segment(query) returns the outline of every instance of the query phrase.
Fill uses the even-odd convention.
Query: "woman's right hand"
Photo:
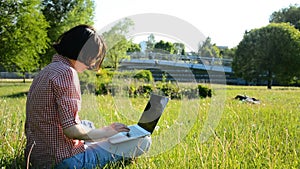
[[[73,139],[86,140],[101,140],[112,136],[120,132],[129,132],[130,130],[125,124],[119,123],[113,123],[108,126],[98,129],[91,129],[84,126],[80,124],[74,125],[68,128],[64,129],[64,134],[68,137]]]
[[[130,130],[127,125],[120,123],[113,123],[108,127],[110,128],[116,132],[118,133],[119,132],[129,132]]]

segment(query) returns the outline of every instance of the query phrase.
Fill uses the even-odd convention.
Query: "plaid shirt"
[[[68,59],[58,55],[54,55],[52,62],[47,66],[35,77],[28,94],[26,106],[26,116],[25,131],[27,139],[26,152],[25,150],[26,158],[30,155],[30,162],[34,168],[48,168],[62,161],[63,159],[68,158],[84,151],[84,143],[69,138],[64,135],[63,130],[64,129],[81,122],[78,115],[81,105],[81,101],[80,86],[77,72],[72,68]],[[31,154],[30,151],[31,147],[33,147]]]

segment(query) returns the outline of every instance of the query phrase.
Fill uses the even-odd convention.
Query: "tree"
[[[237,48],[235,47],[230,49],[229,48],[223,49],[220,50],[220,54],[222,58],[226,59],[230,59],[234,58],[235,54]]]
[[[163,53],[172,54],[174,53],[175,49],[174,45],[170,42],[165,42],[162,40],[159,41],[159,42],[154,45],[154,49],[157,50],[158,50]]]
[[[199,44],[198,52],[200,56],[205,57],[220,57],[220,51],[218,47],[217,48],[216,44],[212,44],[211,42],[211,38],[209,37],[207,37],[205,41],[201,44]]]
[[[42,11],[46,19],[50,26],[47,30],[49,39],[50,39],[49,44],[50,45],[57,40],[62,33],[79,24],[86,24],[93,25],[94,11],[95,8],[93,0],[56,0],[43,0],[42,3],[43,7]],[[43,58],[42,62],[42,66],[47,65],[51,61],[52,57],[55,52],[53,48],[49,48]]]
[[[154,34],[151,33],[148,37],[148,39],[146,42],[147,47],[146,45],[146,50],[149,52],[153,50],[154,48],[155,43],[156,43]]]
[[[127,51],[127,52],[131,53],[136,52],[141,52],[141,46],[138,44],[134,43],[131,41],[128,42],[130,43],[128,48]]]
[[[175,42],[174,44],[173,42],[174,49],[175,47],[175,52],[174,53],[176,54],[185,55],[185,45],[182,43]]]
[[[290,8],[284,8],[278,11],[272,13],[272,14],[269,19],[270,23],[282,23],[280,22],[290,23],[290,24],[295,26],[296,29],[300,30],[300,5],[292,5],[288,7]]]
[[[271,89],[272,81],[275,80],[285,83],[289,82],[292,78],[299,77],[300,69],[300,31],[294,27],[289,24],[285,23],[272,23],[267,26],[258,29],[254,29],[250,31],[245,33],[243,39],[237,47],[236,54],[233,61],[233,69],[236,75],[243,78],[248,81],[266,80],[268,89]]]
[[[38,0],[30,0],[16,1],[12,0],[4,1],[2,0],[0,5],[1,9],[1,15],[0,22],[1,26],[0,35],[0,54],[1,61],[0,63],[2,67],[9,71],[17,71],[23,73],[24,76],[26,72],[30,72],[36,70],[39,66],[40,54],[44,53],[48,46],[48,40],[46,30],[48,24],[40,11],[41,10],[40,1]],[[25,75],[24,77],[24,83],[25,81]]]
[[[129,42],[126,37],[127,34],[131,28],[134,24],[132,20],[128,18],[124,18],[126,19],[121,20],[108,31],[103,33],[103,36],[106,43],[108,49],[106,53],[106,56],[104,61],[104,65],[107,67],[112,67],[117,70],[120,60],[121,60],[128,57],[127,52],[128,48],[130,48],[131,44],[131,43],[130,39]]]

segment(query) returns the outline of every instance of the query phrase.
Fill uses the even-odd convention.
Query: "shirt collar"
[[[62,62],[67,65],[71,67],[72,67],[71,63],[68,58],[65,57],[61,55],[57,54],[55,54],[52,59],[52,62]]]

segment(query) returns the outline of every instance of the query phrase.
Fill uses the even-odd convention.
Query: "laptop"
[[[154,94],[151,94],[148,102],[137,124],[128,126],[130,130],[129,132],[121,132],[107,139],[111,144],[115,144],[124,142],[142,137],[146,136],[150,136],[153,132],[165,108],[169,100],[169,98],[162,96]]]

